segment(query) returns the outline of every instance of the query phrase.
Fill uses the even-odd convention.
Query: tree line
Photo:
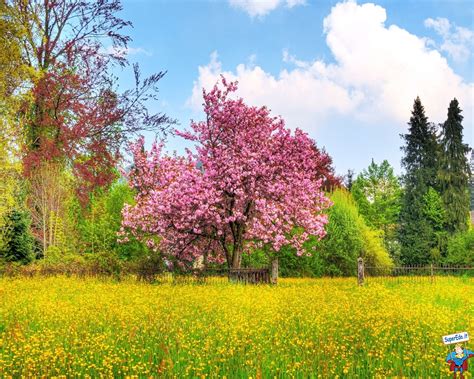
[[[331,157],[302,131],[292,132],[265,107],[252,107],[227,96],[236,90],[237,83],[222,82],[204,95],[205,121],[192,123],[189,132],[173,130],[174,120],[163,113],[151,114],[145,104],[157,98],[158,84],[165,74],[164,70],[143,79],[138,65],[131,65],[136,87],[120,92],[113,71],[130,67],[125,53],[131,38],[124,32],[131,24],[117,15],[122,10],[119,0],[101,0],[96,2],[11,0],[0,3],[0,205],[0,265],[78,266],[91,264],[116,273],[125,267],[151,267],[157,270],[184,270],[195,267],[233,267],[266,265],[278,258],[282,274],[297,276],[346,275],[354,273],[356,258],[362,256],[372,265],[445,263],[474,264],[474,234],[469,218],[469,207],[474,208],[474,185],[467,158],[470,148],[463,143],[462,112],[456,98],[449,105],[446,121],[437,126],[429,122],[419,98],[415,100],[407,133],[403,135],[403,176],[397,177],[388,162],[373,163],[355,177],[351,171],[345,181],[335,173]],[[161,140],[170,132],[196,144],[196,151],[183,158],[162,154],[163,143],[158,143],[147,153],[142,138],[130,145],[143,131],[153,131]],[[125,165],[125,150],[132,152],[133,164]]]

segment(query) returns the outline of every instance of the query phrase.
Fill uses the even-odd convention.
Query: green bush
[[[449,238],[447,248],[447,255],[445,261],[448,264],[461,265],[474,266],[474,228],[465,232],[461,232],[456,234]]]
[[[322,259],[324,266],[324,274],[334,276],[355,274],[357,266],[357,258],[362,255],[364,245],[364,241],[361,229],[362,220],[350,193],[342,189],[338,189],[331,194],[330,197],[334,204],[328,211],[329,221],[326,227],[327,234],[318,246],[316,244],[314,254],[319,255]]]
[[[125,243],[119,243],[117,240],[117,233],[120,229],[122,220],[122,210],[125,204],[132,204],[134,200],[134,195],[127,183],[120,180],[112,185],[110,189],[99,191],[93,195],[87,209],[84,210],[77,204],[71,208],[70,217],[74,218],[78,235],[78,252],[86,254],[95,254],[103,252],[113,253],[119,258],[123,260],[130,260],[139,259],[144,255],[149,254],[149,249],[142,243],[131,237],[129,241]]]
[[[286,247],[281,250],[279,256],[280,270],[281,276],[294,276],[317,277],[326,275],[335,276],[355,275],[357,268],[357,257],[364,257],[368,265],[380,267],[391,267],[393,263],[384,245],[381,231],[375,230],[366,225],[350,193],[342,189],[337,189],[329,196],[334,204],[328,211],[329,222],[326,227],[327,235],[320,241],[311,236],[304,246],[307,255],[300,257],[296,257],[294,249]]]
[[[387,250],[384,246],[383,236],[382,231],[376,230],[371,229],[362,222],[359,226],[362,234],[363,242],[363,249],[362,256],[368,266],[385,268],[393,266],[393,262]]]

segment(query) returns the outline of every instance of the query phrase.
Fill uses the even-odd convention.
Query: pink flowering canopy
[[[145,151],[143,137],[130,147],[134,158],[134,167],[129,176],[130,185],[138,191],[135,205],[126,207],[123,212],[124,219],[121,234],[125,236],[129,232],[146,242],[150,248],[159,249],[183,262],[191,262],[200,257],[207,261],[227,262],[229,268],[240,268],[242,253],[258,246],[277,252],[285,245],[294,246],[298,255],[303,254],[302,245],[311,234],[322,238],[325,234],[324,227],[328,220],[323,211],[331,205],[321,189],[322,179],[321,170],[327,161],[327,155],[316,148],[314,142],[305,133],[298,129],[292,134],[280,117],[271,117],[267,107],[252,107],[245,104],[242,99],[233,100],[228,96],[237,89],[237,83],[229,83],[222,77],[222,87],[217,85],[209,92],[203,92],[206,121],[191,123],[191,131],[175,133],[195,143],[195,153],[188,152],[187,157],[167,156],[162,154],[163,145],[155,143],[149,152]]]

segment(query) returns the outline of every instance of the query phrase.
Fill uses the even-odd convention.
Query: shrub
[[[369,228],[359,213],[358,208],[350,193],[343,189],[337,189],[329,196],[334,204],[328,211],[329,221],[326,227],[327,235],[319,242],[316,237],[310,237],[304,246],[306,253],[311,256],[294,257],[290,248],[283,248],[280,252],[280,272],[282,276],[321,276],[325,275],[336,276],[355,275],[357,268],[357,257],[364,257],[368,265],[380,267],[391,267],[393,263],[384,245],[381,231]]]
[[[461,232],[454,235],[448,240],[447,251],[447,256],[445,262],[449,264],[461,265],[474,266],[474,228],[465,232]]]
[[[102,252],[114,252],[117,257],[126,260],[140,259],[140,256],[148,254],[148,248],[143,244],[130,236],[128,243],[117,243],[117,233],[120,229],[122,220],[122,209],[124,205],[133,203],[133,192],[130,188],[127,183],[119,180],[110,187],[110,189],[94,194],[87,209],[83,211],[76,209],[71,213],[71,217],[77,218],[76,222],[79,235],[79,251],[83,253],[89,253],[94,254]]]

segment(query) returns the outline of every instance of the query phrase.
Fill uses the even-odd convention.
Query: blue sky
[[[268,105],[274,115],[281,115],[292,129],[298,127],[309,133],[333,158],[337,173],[345,174],[349,168],[359,172],[374,158],[377,163],[386,158],[400,173],[400,134],[406,131],[413,99],[419,94],[431,122],[443,122],[450,99],[457,97],[464,112],[465,141],[473,146],[474,8],[471,1],[379,1],[375,3],[310,0],[226,0],[190,1],[124,0],[123,16],[135,25],[129,32],[133,40],[129,47],[128,60],[139,63],[144,75],[167,69],[167,74],[160,83],[160,101],[151,105],[154,110],[162,111],[179,120],[181,129],[189,126],[190,119],[202,119],[200,94],[202,87],[210,88],[221,74],[239,81],[239,95],[252,105]],[[181,140],[170,138],[166,148],[182,153],[184,146]],[[131,69],[119,74],[121,86],[131,85]],[[149,134],[148,143],[154,138]]]

